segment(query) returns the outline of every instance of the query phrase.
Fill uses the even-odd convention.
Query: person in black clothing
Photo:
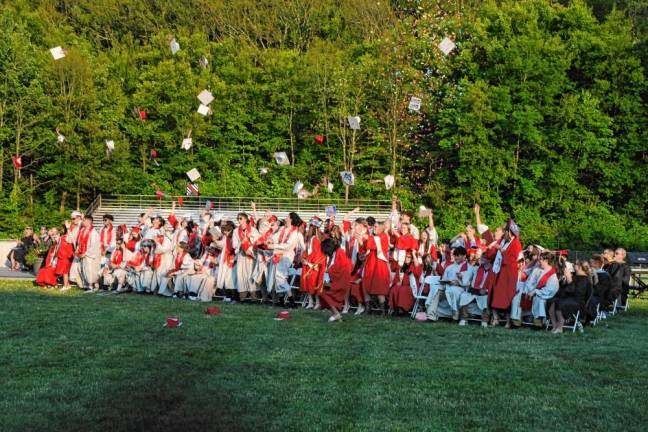
[[[23,238],[17,242],[16,246],[12,248],[7,258],[11,263],[11,269],[16,271],[25,268],[26,265],[25,260],[26,256],[33,247],[35,243],[35,238],[33,229],[30,227],[25,227],[23,234]]]
[[[554,324],[552,333],[558,334],[562,333],[565,322],[565,318],[574,315],[579,311],[584,310],[587,299],[591,297],[592,289],[592,271],[588,262],[584,261],[580,261],[575,264],[573,273],[568,270],[564,271],[564,278],[561,278],[561,282],[559,291],[555,297],[550,301],[549,310],[549,315],[552,323]]]
[[[618,268],[616,277],[620,280],[621,284],[620,297],[620,304],[625,305],[627,301],[628,296],[630,287],[631,271],[630,265],[625,262],[626,254],[626,250],[622,248],[617,248],[615,251],[614,258]]]
[[[600,255],[593,255],[590,260],[590,264],[593,271],[593,280],[594,284],[592,293],[586,304],[587,318],[591,321],[595,319],[597,314],[597,307],[600,303],[600,310],[606,310],[609,306],[609,294],[611,287],[611,279],[609,274],[603,269],[604,265],[604,258]]]

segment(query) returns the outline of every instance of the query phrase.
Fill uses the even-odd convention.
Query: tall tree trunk
[[[76,210],[79,211],[80,211],[80,191],[77,187],[76,198]]]
[[[4,148],[0,147],[0,194],[3,190],[3,169],[4,163],[3,165],[4,159]]]
[[[34,180],[33,173],[30,173],[30,188],[29,201],[31,210],[33,213],[34,199]]]
[[[59,210],[62,214],[65,210],[65,208],[67,196],[67,191],[63,191],[61,195],[60,206]]]

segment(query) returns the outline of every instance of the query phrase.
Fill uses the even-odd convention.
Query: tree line
[[[320,197],[390,198],[395,193],[412,210],[420,204],[433,208],[442,234],[453,234],[470,220],[473,202],[480,202],[486,220],[496,225],[512,214],[523,229],[525,240],[553,247],[594,248],[612,244],[640,250],[648,247],[646,156],[646,21],[648,8],[642,0],[549,1],[339,0],[180,0],[172,2],[149,0],[0,0],[0,232],[3,238],[18,233],[24,224],[55,224],[72,208],[83,208],[99,193],[184,194],[188,180],[184,173],[195,166],[203,176],[198,185],[202,195],[290,197],[295,180]],[[209,116],[198,114],[198,94],[206,88],[214,95]],[[356,185],[345,188],[339,177],[341,171],[353,171]],[[272,154],[284,151],[291,164],[277,166]],[[60,46],[67,51],[65,58],[54,60],[48,49]],[[457,46],[447,55],[438,46],[447,37]],[[360,116],[360,130],[349,128],[348,116]],[[412,96],[422,99],[420,111],[408,109]],[[382,178],[393,174],[395,187],[387,191]],[[22,169],[14,169],[11,159],[22,155]],[[181,148],[183,138],[192,137],[191,149]],[[169,44],[174,39],[181,47],[174,55]],[[106,148],[106,141],[114,141],[114,151]]]

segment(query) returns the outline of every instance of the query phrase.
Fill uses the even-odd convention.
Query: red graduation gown
[[[65,235],[60,237],[60,244],[57,255],[57,262],[55,270],[55,274],[58,276],[62,276],[69,273],[74,255],[73,245],[66,241],[67,235]]]
[[[366,242],[366,246],[369,251],[369,255],[366,259],[363,278],[363,288],[364,292],[373,295],[378,295],[387,296],[389,292],[390,282],[390,274],[388,262],[378,257],[379,248],[382,252],[382,256],[386,258],[389,256],[389,239],[386,233],[383,233],[378,236],[380,240],[380,244],[376,243],[374,236],[369,236]]]
[[[55,272],[55,267],[51,265],[56,253],[56,245],[52,245],[49,250],[45,261],[45,265],[40,269],[36,277],[35,282],[38,286],[55,286],[57,283],[57,278]]]
[[[502,251],[502,261],[501,268],[499,272],[494,286],[490,293],[490,304],[492,308],[504,310],[510,308],[512,300],[515,295],[518,278],[518,271],[517,262],[518,256],[522,249],[519,239],[516,236],[506,250]]]
[[[330,289],[321,291],[320,295],[320,299],[325,307],[332,307],[337,309],[341,309],[344,303],[346,295],[351,285],[352,261],[347,257],[343,248],[336,251],[334,262],[332,266],[328,268],[328,272],[330,280]]]
[[[389,307],[394,310],[401,309],[404,311],[408,311],[412,309],[415,300],[411,288],[409,275],[413,273],[417,284],[422,271],[422,265],[415,266],[412,264],[407,271],[403,273],[402,278],[400,277],[400,273],[397,273],[394,278],[394,283],[390,292],[389,299]]]
[[[311,252],[306,254],[304,257],[309,263],[318,265],[316,269],[307,265],[302,265],[301,290],[312,295],[317,294],[317,291],[321,288],[324,276],[326,263],[326,257],[321,250],[321,243],[318,237],[313,237],[311,243]]]

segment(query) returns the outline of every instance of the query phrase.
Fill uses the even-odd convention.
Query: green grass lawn
[[[26,282],[0,282],[0,431],[53,430],[181,430],[283,430],[449,430],[646,431],[648,423],[646,393],[648,386],[648,300],[633,301],[631,310],[581,334],[552,335],[545,331],[492,329],[473,326],[462,328],[446,323],[422,324],[403,319],[373,317],[346,318],[343,323],[327,324],[328,312],[293,310],[291,321],[274,321],[277,308],[257,305],[221,305],[221,316],[205,316],[205,304],[135,295],[102,296],[39,290]],[[185,324],[177,329],[162,328],[166,316],[178,315]]]

